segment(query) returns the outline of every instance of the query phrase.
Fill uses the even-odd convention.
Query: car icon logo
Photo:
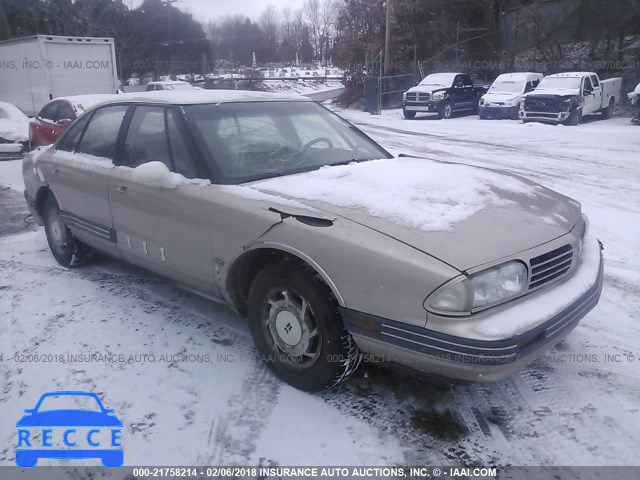
[[[124,462],[124,453],[121,443],[122,423],[114,414],[114,410],[106,409],[95,393],[79,391],[57,391],[43,394],[33,409],[25,409],[25,415],[15,424],[18,428],[18,445],[15,452],[15,462],[18,467],[25,468],[35,467],[40,458],[57,459],[92,459],[99,458],[105,467],[113,468],[122,466]],[[82,404],[84,408],[68,408],[71,403]],[[67,408],[51,408],[60,403]]]
[[[540,101],[536,103],[536,105],[542,107],[542,106],[546,106],[546,104],[547,103],[543,102]]]

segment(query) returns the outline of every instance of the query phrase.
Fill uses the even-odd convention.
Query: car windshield
[[[323,166],[390,157],[386,151],[350,124],[323,107],[313,102],[301,101],[280,101],[276,102],[249,102],[184,106],[187,120],[194,135],[213,171],[220,177],[221,183],[234,184],[317,169]]]
[[[44,398],[41,404],[38,408],[38,412],[57,410],[64,410],[77,409],[100,412],[102,410],[93,396],[83,395],[52,395]]]
[[[440,73],[438,74],[433,74],[429,75],[422,80],[418,85],[432,85],[437,86],[450,87],[453,83],[456,74],[450,73]]]
[[[581,79],[580,77],[545,77],[540,83],[538,87],[540,89],[558,88],[561,89],[580,89]]]
[[[489,89],[489,91],[495,93],[499,92],[504,93],[522,93],[524,90],[525,83],[521,81],[495,81]]]

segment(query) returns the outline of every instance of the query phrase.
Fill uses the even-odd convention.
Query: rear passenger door
[[[80,240],[109,253],[117,252],[115,245],[115,235],[113,231],[108,189],[109,175],[113,172],[117,141],[128,107],[122,105],[104,107],[83,116],[74,123],[56,145],[50,163],[42,166],[46,179],[60,206],[63,220]]]
[[[211,207],[207,199],[207,187],[186,180],[205,176],[185,138],[185,131],[181,123],[180,111],[159,106],[141,105],[135,108],[124,139],[121,167],[115,169],[109,185],[109,192],[114,228],[117,233],[117,244],[122,256],[133,262],[193,288],[216,295],[214,276],[213,249],[211,242]],[[133,171],[137,168],[150,162],[161,162],[172,172],[183,175],[182,184],[173,189],[141,177]]]

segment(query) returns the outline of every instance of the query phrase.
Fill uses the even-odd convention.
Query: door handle
[[[127,193],[127,188],[126,186],[122,186],[118,185],[117,187],[116,185],[116,191],[120,193],[125,194]]]

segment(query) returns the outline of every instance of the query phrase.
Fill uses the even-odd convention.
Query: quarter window
[[[83,116],[79,119],[71,126],[67,132],[59,141],[56,145],[56,150],[59,150],[71,152],[75,151],[76,147],[84,129],[91,116],[90,114]]]
[[[133,168],[148,162],[159,161],[163,163],[171,170],[170,156],[165,126],[164,111],[164,107],[138,106],[135,111],[130,124],[124,147],[124,153],[123,164]]]
[[[128,107],[126,106],[113,106],[111,107],[103,107],[95,112],[81,138],[77,151],[79,153],[85,153],[99,157],[103,157],[113,159],[115,152],[116,143],[121,124]]]

